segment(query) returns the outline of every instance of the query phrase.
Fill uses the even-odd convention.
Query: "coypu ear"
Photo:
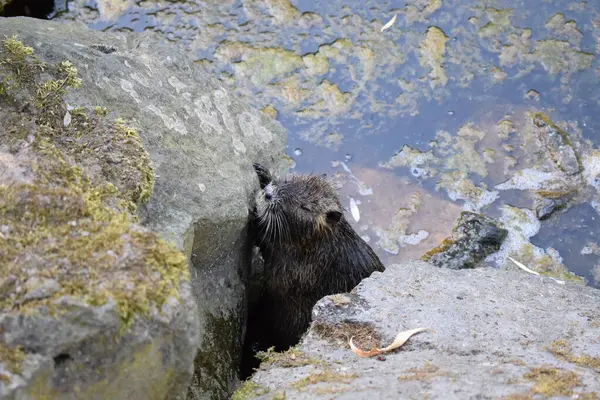
[[[333,224],[337,223],[341,219],[342,213],[338,211],[330,211],[326,213],[326,219],[328,223]]]
[[[257,163],[253,163],[253,166],[258,176],[260,185],[260,188],[263,189],[272,181],[272,177],[270,173],[266,168],[261,165]]]

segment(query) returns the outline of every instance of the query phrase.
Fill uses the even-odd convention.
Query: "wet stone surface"
[[[534,197],[534,201],[533,208],[538,219],[543,220],[548,219],[554,212],[565,209],[568,205],[569,200],[573,199],[574,192],[566,191],[537,191]]]
[[[541,146],[545,147],[549,156],[556,165],[568,175],[573,175],[581,172],[581,167],[576,152],[572,147],[567,133],[554,125],[546,118],[542,115],[534,115],[534,119],[533,123],[538,127],[537,136]]]

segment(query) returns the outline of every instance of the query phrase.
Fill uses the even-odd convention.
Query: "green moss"
[[[48,112],[48,108],[55,107],[63,105],[63,97],[67,92],[67,88],[79,88],[81,85],[81,79],[77,77],[78,72],[75,66],[70,61],[62,61],[57,66],[57,79],[51,79],[41,83],[38,87],[35,100],[35,106]]]
[[[129,162],[131,167],[139,171],[141,175],[141,181],[136,191],[131,194],[133,203],[146,203],[149,199],[153,191],[155,182],[155,175],[148,154],[143,149],[140,137],[136,130],[125,125],[123,121],[118,121],[117,127],[122,141],[133,144],[133,150],[138,154],[134,154],[133,162],[129,157],[133,154],[125,154],[126,162]]]
[[[598,394],[595,392],[590,392],[588,393],[584,393],[578,394],[578,399],[581,400],[598,400],[599,398]]]
[[[449,237],[449,238],[444,239],[441,244],[437,247],[425,253],[421,258],[421,260],[425,261],[429,261],[432,257],[436,255],[444,252],[448,250],[455,242],[455,240],[454,240]]]
[[[566,191],[554,191],[540,190],[535,192],[535,193],[541,197],[549,199],[556,200],[563,198],[572,194],[576,191],[572,190]]]
[[[335,324],[320,322],[315,322],[312,328],[317,334],[331,343],[347,347],[351,337],[353,340],[354,344],[361,348],[369,349],[376,348],[381,346],[381,337],[372,324],[355,322],[346,322]]]
[[[497,37],[504,33],[508,31],[512,26],[510,18],[512,17],[513,13],[513,9],[501,9],[489,8],[485,10],[490,21],[485,25],[479,29],[479,35],[483,38],[488,38]]]
[[[14,374],[21,374],[22,368],[22,364],[25,358],[25,354],[19,346],[13,348],[6,345],[0,342],[0,361],[5,367],[8,371]],[[9,383],[11,379],[9,376],[5,375],[4,380],[8,380]]]
[[[398,377],[398,380],[403,381],[409,381],[413,380],[420,381],[428,381],[435,377],[442,376],[449,376],[450,374],[444,372],[440,372],[440,368],[433,364],[426,362],[422,368],[411,368],[407,371],[412,374],[408,375],[402,375]]]
[[[561,359],[577,365],[583,367],[591,368],[597,371],[600,371],[600,357],[594,357],[589,355],[575,356],[572,352],[571,347],[567,341],[563,339],[561,339],[552,343],[550,351],[553,354],[557,357]]]
[[[242,61],[232,63],[236,74],[240,76],[249,78],[251,82],[257,85],[262,85],[267,84],[292,72],[304,66],[302,58],[293,51],[288,50],[281,48],[260,48],[248,45],[244,43],[224,43],[216,52],[225,57],[230,57],[235,54],[242,55]]]
[[[44,66],[44,81],[40,75],[41,65],[30,48],[13,37],[2,41],[0,48],[0,76],[5,76],[0,121],[6,127],[0,143],[8,146],[14,154],[23,151],[34,176],[33,181],[0,183],[0,218],[4,229],[0,249],[0,277],[14,277],[16,289],[0,301],[0,309],[7,311],[35,310],[42,305],[54,309],[54,300],[63,296],[75,296],[92,305],[103,305],[110,297],[116,302],[124,329],[128,327],[137,315],[145,315],[154,307],[159,309],[169,297],[178,297],[180,281],[189,279],[189,271],[186,257],[155,234],[133,224],[137,205],[149,200],[155,180],[149,157],[142,145],[138,133],[122,121],[105,118],[106,113],[78,107],[71,110],[72,122],[65,127],[63,121],[66,110],[64,99],[67,90],[81,86],[76,67],[68,61]],[[33,278],[54,280],[59,289],[40,297],[26,298],[28,281]],[[21,267],[25,264],[31,267],[27,272]]]
[[[296,347],[293,347],[283,352],[276,352],[272,347],[265,352],[263,351],[257,353],[255,356],[261,360],[261,366],[275,366],[283,368],[299,367],[300,366],[321,364],[323,361],[316,358],[310,357]]]
[[[9,73],[2,74],[1,89],[1,94],[5,94],[9,91],[31,81],[32,78],[43,69],[44,65],[35,57],[33,48],[25,45],[14,36],[2,41],[0,56],[0,68],[8,71]]]
[[[573,388],[583,385],[579,377],[576,373],[569,371],[565,371],[551,367],[541,367],[539,368],[532,368],[528,373],[524,375],[525,379],[535,382],[535,385],[532,390],[532,393],[539,394],[551,397],[554,396],[571,396],[573,393]]]
[[[96,106],[94,109],[95,113],[100,116],[106,116],[108,113],[108,109],[104,107]]]
[[[419,48],[420,55],[419,59],[421,66],[430,68],[429,77],[431,78],[430,83],[431,88],[434,89],[439,86],[446,86],[448,82],[448,78],[443,66],[446,49],[446,44],[449,39],[441,28],[433,26],[428,28],[424,39]]]
[[[323,382],[340,383],[348,384],[359,375],[355,374],[342,374],[336,373],[328,369],[327,369],[322,372],[315,373],[308,376],[292,384],[292,387],[299,390],[307,386],[312,385]]]
[[[535,252],[535,247],[530,243],[525,243],[518,251],[511,255],[511,256],[519,259],[533,270],[544,276],[550,277],[563,280],[567,280],[575,283],[584,284],[585,282],[584,278],[577,275],[571,272],[562,264],[558,262],[548,254],[538,255]]]
[[[245,381],[233,394],[230,400],[243,400],[251,398],[265,394],[269,392],[269,389],[261,386],[254,382],[250,381]]]
[[[0,309],[13,311],[45,305],[50,306],[54,299],[67,295],[79,297],[92,305],[103,305],[111,296],[116,302],[125,328],[132,322],[135,315],[147,313],[152,305],[159,307],[171,296],[177,296],[180,279],[187,279],[189,273],[186,259],[183,255],[152,232],[147,232],[131,224],[129,214],[116,212],[102,204],[107,192],[102,189],[83,191],[66,188],[56,188],[23,184],[0,186],[0,216],[9,232],[0,248],[0,262],[3,276],[15,276],[19,286],[28,282],[30,271],[26,271],[21,267],[27,259],[44,259],[44,270],[38,272],[42,278],[55,280],[61,288],[47,298],[25,301],[26,291],[14,293],[0,302]]]
[[[278,115],[278,111],[277,110],[273,105],[269,104],[268,104],[261,109],[261,111],[270,117],[274,119],[277,119]]]
[[[528,392],[526,393],[520,393],[514,394],[500,398],[503,400],[533,400],[533,397],[530,392],[529,394]]]
[[[541,275],[572,282],[581,284],[585,284],[585,280],[584,278],[573,273],[569,271],[565,268],[554,268],[544,271],[538,271]]]
[[[596,56],[592,53],[581,51],[574,47],[569,42],[554,39],[536,40],[533,52],[527,55],[528,60],[539,62],[543,66],[545,70],[552,74],[564,73],[571,74],[581,70],[589,69],[593,66]]]

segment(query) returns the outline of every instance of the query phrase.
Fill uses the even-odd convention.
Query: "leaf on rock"
[[[400,347],[412,336],[418,333],[429,329],[425,328],[417,328],[415,329],[409,330],[398,333],[392,344],[384,348],[377,348],[365,351],[355,346],[353,342],[353,337],[350,338],[349,343],[350,347],[354,353],[361,357],[370,357],[378,355],[395,349]]]

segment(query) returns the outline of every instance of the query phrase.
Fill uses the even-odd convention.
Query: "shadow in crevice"
[[[59,14],[67,11],[67,0],[13,0],[0,11],[0,17],[27,17],[39,19],[51,19]]]

